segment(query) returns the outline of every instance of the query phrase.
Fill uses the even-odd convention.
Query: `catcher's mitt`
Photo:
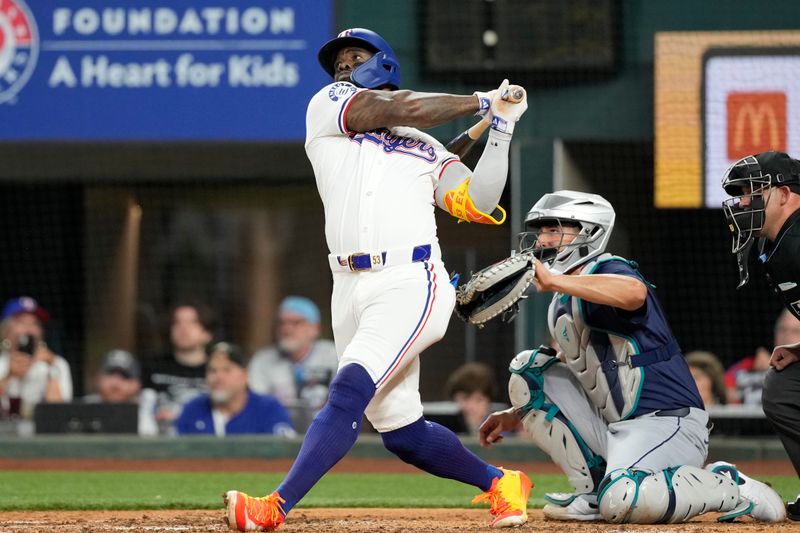
[[[457,315],[466,322],[483,327],[484,323],[502,314],[505,321],[513,320],[518,311],[518,300],[524,297],[526,291],[533,281],[535,272],[531,253],[523,253],[508,258],[483,269],[476,273],[464,284],[457,288],[455,310]]]

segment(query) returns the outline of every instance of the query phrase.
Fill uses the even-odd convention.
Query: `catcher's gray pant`
[[[601,417],[598,410],[589,400],[579,382],[564,364],[556,364],[543,373],[545,398],[548,403],[555,405],[580,435],[583,440],[594,453],[604,458],[607,464],[606,473],[619,469],[632,469],[654,473],[677,465],[690,465],[702,467],[707,456],[709,431],[707,427],[708,415],[704,410],[692,408],[678,416],[674,413],[655,412],[623,421],[608,423]]]
[[[680,522],[707,511],[730,511],[730,518],[753,510],[752,503],[745,500],[742,507],[737,483],[732,478],[702,469],[708,446],[707,414],[703,409],[688,408],[656,411],[631,419],[607,423],[570,370],[551,356],[537,351],[520,353],[512,362],[509,393],[513,405],[524,413],[522,423],[535,442],[564,470],[577,493],[597,493],[598,510],[606,521],[642,523]],[[568,497],[552,503],[562,506],[570,505],[574,498]],[[597,472],[602,462],[597,456],[605,458],[607,465],[603,473]]]

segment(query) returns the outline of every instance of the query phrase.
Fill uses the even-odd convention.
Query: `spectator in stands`
[[[297,296],[289,296],[282,301],[278,309],[277,341],[275,345],[261,349],[255,353],[249,365],[250,386],[253,391],[262,394],[273,394],[285,405],[291,406],[300,405],[308,408],[313,412],[319,410],[327,399],[329,385],[337,370],[338,360],[334,343],[330,340],[320,339],[320,313],[318,307],[308,298]]]
[[[149,436],[157,434],[158,430],[154,415],[154,403],[145,401],[141,397],[141,374],[139,362],[134,355],[127,351],[115,349],[103,354],[98,372],[95,378],[95,393],[84,397],[83,401],[89,403],[139,403],[138,426],[139,435]]]
[[[766,374],[770,367],[769,362],[772,351],[760,345],[753,356],[742,359],[729,368],[726,373],[726,383],[728,390],[732,392],[735,403],[760,406],[762,402],[762,391]],[[783,309],[776,321],[774,331],[773,346],[793,345],[800,342],[800,321],[788,309]]]
[[[724,405],[727,401],[727,396],[724,375],[724,368],[721,362],[714,353],[704,351],[693,351],[685,354],[685,359],[693,377],[704,404],[706,408],[713,405]]]
[[[448,379],[445,385],[446,396],[457,404],[470,435],[477,435],[480,426],[491,412],[491,405],[495,390],[496,382],[493,370],[483,363],[467,363],[455,370]]]
[[[170,433],[173,423],[180,413],[182,405],[207,390],[205,380],[208,355],[206,350],[213,337],[215,326],[215,318],[210,309],[198,302],[186,302],[174,306],[170,314],[170,340],[172,347],[172,353],[157,359],[145,361],[143,387],[149,391],[154,391],[156,398],[155,416],[159,424],[160,433]],[[153,394],[148,391],[147,396]]]
[[[83,400],[94,403],[134,403],[138,402],[141,386],[141,378],[140,365],[132,353],[122,350],[116,349],[108,352],[103,355],[98,373],[95,379],[95,386],[96,394],[88,396]]]
[[[49,313],[31,297],[25,296],[7,301],[0,316],[0,333],[2,337],[2,350],[0,354],[0,401],[6,415],[31,418],[35,404],[43,401],[50,402],[70,401],[72,397],[72,379],[69,365],[64,358],[52,352],[44,341],[44,326],[49,320]]]
[[[248,374],[245,363],[240,351],[235,346],[222,342],[213,345],[207,368],[207,382],[210,392],[195,398],[185,405],[175,424],[178,434],[213,434],[220,436],[231,434],[273,434],[285,436],[295,435],[289,414],[275,397],[253,393],[248,388]]]

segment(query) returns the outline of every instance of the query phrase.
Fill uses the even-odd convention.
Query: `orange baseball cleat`
[[[252,497],[240,491],[230,490],[223,495],[223,500],[226,506],[226,514],[225,519],[230,529],[236,531],[274,531],[285,521],[285,513],[281,505],[285,501],[277,491],[265,497]]]
[[[494,520],[490,523],[490,527],[511,527],[521,525],[528,521],[527,510],[528,497],[533,483],[523,472],[507,470],[500,468],[504,475],[494,479],[490,489],[472,500],[472,504],[488,501],[490,502],[490,513],[495,516]]]

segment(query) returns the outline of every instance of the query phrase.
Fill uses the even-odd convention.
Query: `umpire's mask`
[[[733,197],[723,201],[723,209],[732,235],[732,253],[739,253],[762,230],[764,223],[765,206],[764,193],[771,185],[771,175],[762,173],[761,166],[755,156],[747,156],[734,163],[726,172],[722,181],[722,185],[726,192]]]

